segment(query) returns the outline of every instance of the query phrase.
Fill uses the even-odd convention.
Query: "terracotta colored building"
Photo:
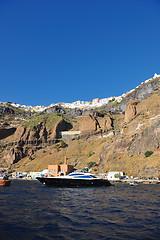
[[[68,165],[66,160],[66,156],[65,158],[65,160],[64,164],[58,165],[48,165],[48,176],[52,176],[56,177],[59,176],[63,176],[67,175],[71,172],[73,171],[74,167],[73,165]]]

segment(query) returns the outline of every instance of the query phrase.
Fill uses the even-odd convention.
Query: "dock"
[[[145,184],[160,184],[160,180],[156,180],[146,179],[147,180],[141,179],[135,179],[137,180],[133,179],[123,179],[119,180],[109,180],[113,183],[115,182],[119,183],[117,182],[122,183],[130,183]]]

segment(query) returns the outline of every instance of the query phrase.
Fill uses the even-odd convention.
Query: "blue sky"
[[[160,74],[160,0],[22,0],[0,0],[0,89],[0,101],[11,101],[17,103],[28,105],[48,105],[59,102],[73,102],[77,100],[82,100],[89,101],[96,97],[103,98],[113,96],[118,96],[134,88],[147,79],[153,76],[155,73]]]

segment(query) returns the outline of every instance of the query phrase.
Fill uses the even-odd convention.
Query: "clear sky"
[[[82,100],[89,101],[97,97],[102,98],[114,96],[118,96],[134,88],[147,79],[153,76],[155,73],[160,74],[160,0],[13,0],[0,0],[0,101],[4,102],[7,101],[28,105],[48,105],[59,102],[73,102],[77,100]]]

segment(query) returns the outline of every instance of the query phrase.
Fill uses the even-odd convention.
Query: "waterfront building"
[[[107,179],[110,180],[120,180],[120,177],[121,179],[124,175],[124,172],[120,172],[116,171],[114,172],[108,172],[107,175]]]
[[[59,176],[63,176],[67,175],[71,172],[73,171],[74,167],[73,165],[68,165],[67,163],[66,156],[65,159],[64,164],[58,165],[48,165],[48,176],[52,176],[56,177]]]

